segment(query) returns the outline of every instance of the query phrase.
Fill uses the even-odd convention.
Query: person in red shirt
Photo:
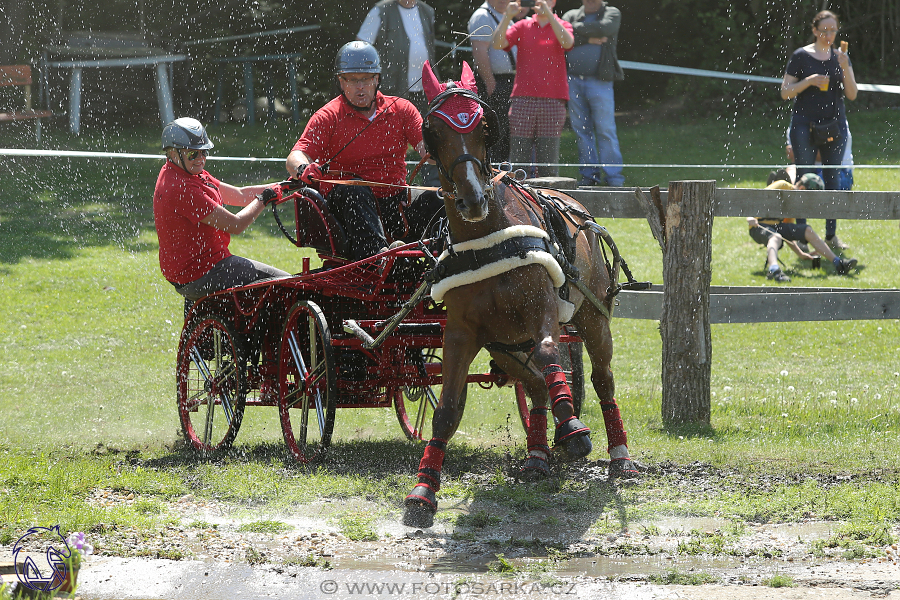
[[[325,179],[319,185],[331,211],[344,228],[350,247],[350,258],[356,260],[376,254],[388,248],[388,235],[394,242],[418,239],[443,210],[443,200],[433,191],[408,193],[405,187],[407,175],[405,160],[408,147],[412,145],[422,157],[426,153],[421,134],[422,118],[416,108],[406,99],[384,95],[379,92],[381,65],[377,50],[367,42],[353,41],[343,46],[337,55],[336,72],[341,93],[314,114],[285,161],[289,175],[310,184]],[[328,182],[332,177],[325,175],[328,170],[339,174],[334,179],[359,178],[375,185],[336,185]]]
[[[514,46],[518,47],[516,69],[510,108],[510,160],[516,164],[547,163],[558,163],[560,138],[566,115],[566,104],[569,99],[565,53],[574,46],[573,26],[552,13],[557,0],[536,0],[533,10],[535,14],[510,25],[510,21],[521,9],[520,0],[509,3],[492,37],[493,49],[506,50]],[[559,167],[542,167],[533,169],[532,176],[557,176]]]
[[[205,170],[206,157],[213,145],[201,123],[193,118],[179,118],[165,126],[162,135],[162,143],[166,156],[166,161],[159,174],[153,197],[154,218],[159,244],[160,267],[164,276],[186,300],[186,309],[195,301],[213,292],[267,278],[291,276],[287,272],[256,261],[232,255],[228,248],[232,235],[242,233],[262,212],[266,205],[275,201],[281,196],[277,188],[258,185],[239,188],[220,181]],[[224,208],[225,204],[245,207],[236,214]]]

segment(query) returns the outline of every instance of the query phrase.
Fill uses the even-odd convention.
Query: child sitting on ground
[[[790,278],[781,270],[778,262],[777,253],[785,240],[797,255],[804,259],[816,259],[815,255],[803,251],[795,242],[808,242],[820,255],[824,256],[834,264],[836,272],[842,276],[848,273],[857,265],[857,260],[841,258],[835,255],[824,241],[807,224],[797,224],[793,218],[761,218],[747,217],[751,239],[767,248],[767,278],[779,282],[789,282]],[[800,190],[824,190],[824,182],[818,175],[811,173],[804,174],[795,185],[791,185],[787,173],[775,172],[774,177],[770,174],[770,179],[775,179],[765,189]]]

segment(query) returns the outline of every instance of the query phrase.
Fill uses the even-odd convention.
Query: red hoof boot
[[[550,477],[549,463],[546,460],[538,456],[530,455],[527,459],[524,466],[519,472],[516,477],[517,481],[524,482],[536,482]]]
[[[611,459],[608,471],[608,479],[614,479],[618,478],[625,479],[632,479],[640,477],[640,473],[630,458],[619,458],[617,459]]]
[[[592,452],[592,443],[589,436],[590,430],[574,416],[556,426],[554,441],[554,451],[561,460],[569,462],[585,457]]]
[[[434,516],[437,510],[437,501],[435,493],[429,485],[419,483],[405,499],[405,508],[402,522],[406,527],[427,528],[433,526]]]

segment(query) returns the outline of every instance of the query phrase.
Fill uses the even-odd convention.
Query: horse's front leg
[[[549,392],[549,399],[555,423],[554,451],[561,460],[573,461],[586,456],[593,450],[590,438],[590,429],[575,416],[571,391],[560,363],[559,346],[559,325],[555,322],[557,314],[553,310],[552,321],[543,324],[534,353],[533,359],[543,375]]]
[[[432,422],[433,437],[426,446],[419,467],[417,484],[406,498],[403,522],[406,526],[423,528],[432,526],[437,507],[436,494],[439,490],[441,472],[447,444],[455,433],[461,421],[466,397],[466,380],[470,366],[480,348],[476,342],[474,336],[452,329],[448,322],[448,328],[445,332],[442,371],[442,388],[439,402],[434,411]]]

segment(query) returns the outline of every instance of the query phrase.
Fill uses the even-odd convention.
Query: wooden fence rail
[[[718,188],[715,193],[713,210],[714,217],[747,217],[752,216],[825,218],[867,220],[900,220],[900,192],[836,191],[790,191],[738,188]],[[646,218],[646,212],[635,197],[634,188],[617,188],[600,190],[566,190],[566,193],[577,199],[598,219],[613,218]],[[662,189],[661,194],[664,206],[667,200],[667,192]]]
[[[660,320],[663,340],[662,373],[662,419],[668,425],[687,423],[710,423],[709,363],[711,356],[709,325],[719,323],[736,323],[818,321],[900,318],[900,289],[873,289],[784,287],[774,288],[710,286],[708,277],[695,277],[696,273],[709,273],[711,255],[706,240],[695,249],[691,248],[691,231],[701,223],[711,227],[710,202],[712,217],[795,217],[867,220],[900,220],[900,192],[834,191],[789,191],[733,188],[709,189],[710,182],[669,182],[669,193],[657,190],[658,205],[651,199],[650,190],[637,191],[633,189],[567,190],[598,219],[621,218],[647,218],[663,252],[663,280],[677,287],[687,281],[693,290],[686,299],[666,297],[663,286],[656,285],[644,292],[623,291],[619,294],[615,317]],[[679,335],[665,335],[671,323],[678,324]],[[693,256],[687,265],[684,256]],[[672,206],[667,200],[674,193]]]

